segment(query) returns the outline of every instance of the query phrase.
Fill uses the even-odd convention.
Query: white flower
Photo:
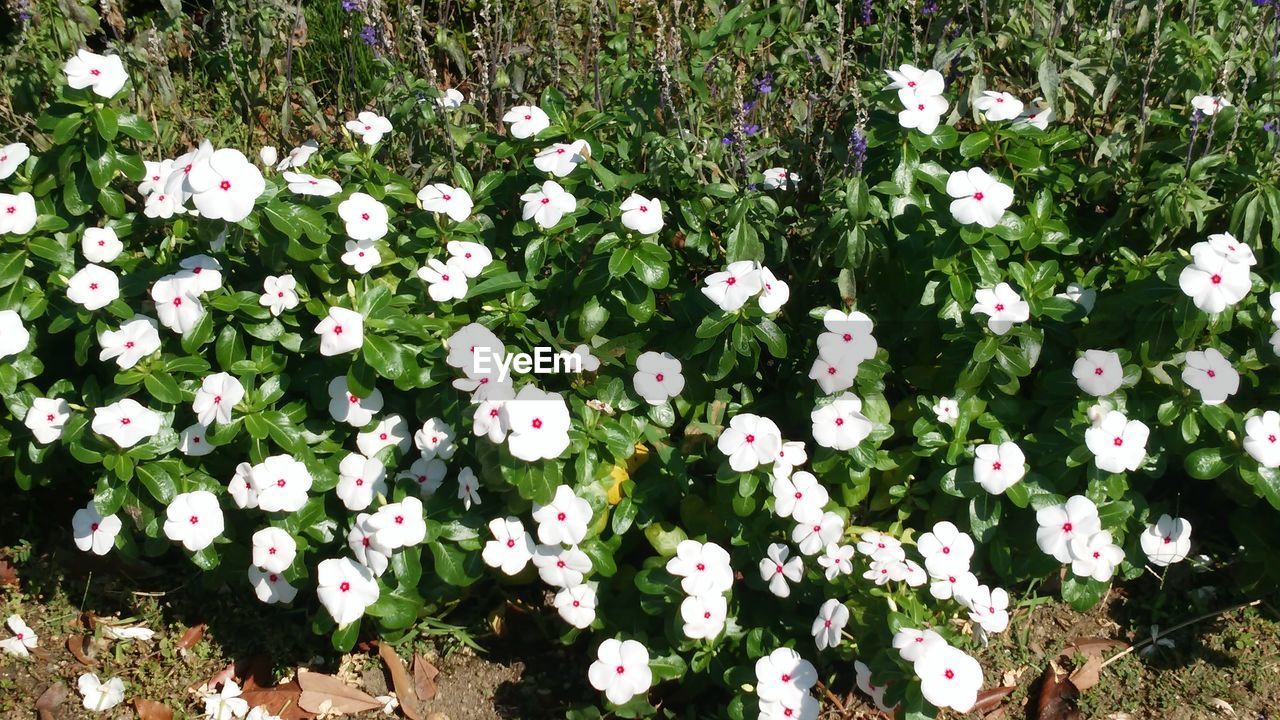
[[[398,502],[382,506],[369,520],[369,526],[374,532],[376,540],[379,544],[392,550],[419,545],[425,538],[426,528],[422,502],[417,497],[409,496]]]
[[[423,458],[428,460],[438,457],[447,460],[452,458],[457,448],[455,444],[456,435],[452,427],[439,417],[433,417],[424,422],[423,427],[414,434],[414,444],[421,453]]]
[[[285,171],[282,176],[287,183],[290,191],[298,195],[328,197],[338,194],[342,191],[341,185],[330,178],[313,176],[308,174]]]
[[[122,89],[129,78],[119,55],[102,56],[86,49],[82,49],[65,63],[63,70],[69,86],[75,89],[89,88],[97,95],[104,98],[112,98]]]
[[[813,474],[806,471],[796,471],[788,477],[775,477],[772,487],[774,502],[773,510],[777,516],[798,518],[810,515],[815,511],[821,511],[829,501],[829,493]]]
[[[845,313],[838,310],[827,310],[823,320],[827,331],[820,334],[817,340],[819,359],[812,368],[809,377],[818,381],[828,395],[851,387],[861,361],[874,357],[879,346],[872,334],[873,324],[869,317],[860,312]]]
[[[987,633],[998,633],[1008,628],[1009,618],[1008,608],[1009,600],[1007,592],[1001,588],[991,588],[986,585],[980,585],[960,598],[960,602],[970,610],[969,615],[970,620],[977,624]]]
[[[27,192],[21,192],[16,195],[4,193],[0,193],[0,235],[9,233],[23,235],[29,232],[35,225],[37,218],[37,213],[32,195]]]
[[[1072,282],[1068,284],[1063,292],[1057,294],[1055,297],[1065,298],[1075,303],[1083,309],[1086,315],[1091,312],[1096,302],[1097,294],[1096,290],[1089,288],[1084,288],[1080,284]]]
[[[974,107],[983,113],[986,119],[992,122],[1015,119],[1023,112],[1024,104],[1010,93],[991,91],[983,91],[983,96],[974,101]]]
[[[946,397],[940,397],[936,403],[931,407],[938,421],[950,425],[954,425],[959,418],[959,403],[953,399]]]
[[[796,651],[790,648],[782,647],[757,660],[755,665],[756,681],[756,692],[761,701],[789,704],[797,704],[817,682],[817,672],[813,665],[800,657]]]
[[[616,705],[624,704],[637,695],[645,694],[652,684],[652,674],[648,665],[650,657],[648,650],[643,644],[634,640],[621,641],[611,638],[603,641],[597,650],[597,659],[588,669],[588,679],[594,688],[604,693],[607,699]]]
[[[1041,131],[1045,131],[1054,114],[1052,108],[1046,104],[1042,105],[1034,104],[1025,108],[1021,115],[1014,119],[1012,126],[1016,128],[1033,127]]]
[[[329,411],[332,418],[338,422],[344,422],[354,427],[362,427],[371,422],[373,417],[383,409],[384,400],[381,391],[375,388],[367,397],[361,398],[350,392],[346,376],[340,376],[332,379],[328,385],[328,393],[330,398]]]
[[[1014,197],[1012,188],[1000,182],[981,168],[973,168],[967,171],[957,171],[950,174],[946,188],[948,195],[954,198],[950,205],[950,211],[956,221],[962,224],[976,223],[987,228],[996,226],[1007,208],[1012,204]]]
[[[105,228],[91,227],[85,229],[82,237],[81,248],[84,256],[90,263],[108,263],[116,259],[123,250],[123,245],[112,228]]]
[[[369,507],[376,495],[385,494],[387,489],[385,479],[386,469],[382,462],[357,453],[350,453],[339,464],[339,481],[336,487],[336,493],[348,510],[361,511]]]
[[[514,138],[523,139],[535,135],[550,126],[550,119],[544,111],[536,106],[520,105],[512,108],[504,114],[503,121],[509,124],[509,131]]]
[[[256,494],[258,507],[266,512],[295,512],[301,509],[307,500],[307,494],[313,483],[313,477],[303,463],[288,455],[274,455],[266,458],[260,463],[252,467],[249,479]]]
[[[687,595],[711,595],[724,593],[731,588],[733,581],[733,571],[728,552],[721,546],[713,542],[703,542],[685,539],[677,545],[676,554],[667,561],[665,568],[671,574],[681,579],[681,588]]]
[[[210,454],[215,448],[207,437],[207,426],[199,423],[195,423],[181,430],[178,449],[185,455],[192,457],[198,457]]]
[[[564,588],[558,591],[554,597],[553,603],[562,618],[571,625],[580,629],[584,629],[590,626],[595,620],[597,599],[594,583],[585,583],[572,587]]]
[[[420,457],[412,463],[408,471],[399,473],[396,478],[409,479],[417,483],[421,497],[426,498],[434,494],[442,484],[448,469],[444,461],[437,458],[431,459]]]
[[[478,505],[482,503],[478,491],[478,482],[474,470],[470,467],[464,467],[459,473],[457,479],[458,488],[457,491],[457,496],[462,502],[465,510],[470,510],[473,504]]]
[[[95,264],[88,264],[73,275],[68,281],[67,298],[91,311],[105,307],[120,296],[118,276],[111,270]]]
[[[446,341],[448,352],[446,363],[452,367],[466,371],[473,369],[475,365],[476,349],[484,347],[495,361],[500,361],[505,354],[504,345],[494,333],[479,323],[471,323],[456,331]]]
[[[838,515],[833,512],[821,513],[814,511],[797,518],[793,517],[796,522],[791,535],[792,542],[796,544],[800,552],[805,555],[814,555],[827,546],[840,538],[844,530],[844,520]]]
[[[670,354],[647,351],[638,357],[636,363],[637,371],[633,377],[633,384],[637,393],[648,403],[655,406],[664,404],[671,398],[680,394],[683,390],[685,384],[680,361]]]
[[[467,275],[461,263],[452,257],[446,263],[436,258],[427,259],[427,264],[415,273],[424,282],[428,284],[428,294],[434,301],[443,302],[465,298],[468,291]]]
[[[1275,468],[1280,467],[1280,413],[1273,411],[1266,411],[1265,413],[1248,418],[1245,423],[1246,438],[1243,443],[1244,448],[1249,455],[1262,466],[1268,468]]]
[[[550,545],[566,544],[577,545],[585,539],[589,523],[592,518],[592,509],[587,501],[577,496],[569,486],[561,485],[557,487],[552,501],[546,505],[534,504],[532,516],[538,527],[538,538],[540,542]]]
[[[85,709],[96,712],[101,712],[112,708],[123,702],[125,686],[123,681],[119,677],[111,678],[104,683],[94,673],[87,673],[79,676],[77,683],[79,691],[83,698],[82,704]]]
[[[873,559],[868,568],[863,574],[863,578],[872,581],[877,585],[884,585],[892,581],[897,582],[906,580],[910,572],[905,560],[899,559]]]
[[[768,418],[742,412],[731,419],[728,427],[724,429],[717,441],[717,447],[729,460],[730,467],[737,472],[748,472],[760,465],[773,462],[781,448],[781,434],[776,424]]]
[[[790,596],[790,588],[788,582],[799,582],[803,576],[803,561],[799,556],[789,557],[789,550],[786,545],[779,543],[771,543],[766,552],[766,557],[760,560],[759,567],[762,580],[768,583],[769,591],[777,597],[785,598]]]
[[[276,166],[276,171],[283,171],[293,168],[299,168],[306,164],[314,153],[318,151],[318,143],[314,140],[307,140],[301,145],[293,148],[288,153]],[[288,177],[286,173],[286,181]]]
[[[20,166],[30,157],[29,147],[23,142],[16,142],[0,147],[0,180],[6,179],[15,173]]]
[[[537,568],[542,581],[553,587],[564,588],[581,585],[585,576],[593,570],[592,562],[585,552],[575,546],[566,549],[556,545],[538,545],[532,556],[533,563]]]
[[[848,608],[836,599],[827,599],[820,608],[819,612],[812,625],[811,632],[819,650],[837,647],[841,644],[841,634],[849,619],[850,614]]]
[[[510,428],[507,440],[508,447],[512,455],[528,462],[559,457],[569,445],[570,417],[568,407],[561,395],[544,391],[532,385],[525,385],[514,399],[505,402],[503,408]]]
[[[763,288],[763,280],[756,264],[751,261],[738,261],[728,265],[726,270],[709,275],[705,279],[701,292],[725,312],[734,312],[743,307],[749,299],[760,293]]]
[[[222,286],[222,268],[220,263],[213,257],[203,254],[199,254],[181,260],[179,264],[182,269],[190,272],[189,279],[199,293],[213,292]]]
[[[574,212],[577,207],[576,198],[561,187],[557,182],[549,180],[543,182],[540,189],[522,194],[520,199],[524,203],[522,217],[525,220],[533,219],[538,226],[544,228],[552,227],[560,222],[564,214]]]
[[[1109,395],[1119,389],[1124,379],[1124,374],[1119,356],[1115,352],[1090,349],[1077,359],[1071,371],[1080,389],[1087,394],[1097,397]]]
[[[938,126],[942,116],[948,109],[948,101],[940,95],[923,95],[918,93],[903,95],[906,90],[899,90],[900,97],[905,108],[898,113],[899,125],[905,129],[917,129],[925,135],[930,135]]]
[[[252,708],[245,717],[245,720],[284,720],[281,716],[271,714],[265,705]]]
[[[263,282],[263,293],[259,299],[259,304],[268,308],[273,316],[278,316],[287,310],[297,307],[299,300],[296,290],[296,280],[290,273],[280,276],[267,276]]]
[[[858,552],[877,561],[893,561],[905,559],[905,553],[902,548],[902,543],[897,538],[872,530],[864,532],[860,535],[857,547]]]
[[[1182,270],[1179,276],[1179,288],[1191,299],[1197,308],[1207,313],[1217,313],[1235,304],[1248,295],[1251,289],[1251,280],[1247,264],[1233,261],[1215,252],[1194,252],[1193,262]]]
[[[908,662],[914,663],[936,650],[948,645],[944,638],[936,632],[927,628],[922,630],[910,628],[901,628],[894,636],[892,642],[893,647],[898,650],[902,658]]]
[[[286,580],[280,573],[265,571],[254,566],[250,566],[246,572],[250,583],[253,587],[256,595],[260,601],[267,604],[288,603],[292,602],[297,594],[297,589]]]
[[[437,106],[443,109],[451,109],[459,107],[465,102],[465,97],[460,91],[454,88],[447,88],[435,100]]]
[[[856,685],[864,693],[869,696],[878,708],[887,713],[892,714],[897,707],[889,708],[884,701],[884,695],[888,685],[875,685],[872,681],[870,669],[866,664],[859,660],[854,663]]]
[[[204,315],[204,309],[196,293],[197,289],[192,280],[193,275],[189,273],[166,275],[155,282],[150,291],[160,323],[170,329],[183,334],[190,332]]]
[[[482,552],[482,557],[487,566],[500,569],[505,575],[515,575],[522,571],[533,557],[535,550],[533,539],[527,534],[520,520],[514,516],[505,518],[495,518],[487,524],[494,539],[487,542]]]
[[[164,159],[158,162],[152,161],[144,161],[145,168],[143,181],[139,183],[137,189],[140,196],[147,197],[158,191],[162,190],[173,170],[173,160]]]
[[[167,219],[176,214],[183,214],[187,212],[181,196],[175,193],[169,193],[162,190],[156,190],[146,197],[144,208],[144,216],[151,218]]]
[[[683,624],[682,629],[685,637],[692,639],[715,639],[724,629],[728,609],[726,597],[720,593],[687,596],[681,603],[680,614]]]
[[[143,406],[131,398],[126,398],[109,405],[94,409],[94,418],[91,426],[94,432],[109,438],[122,448],[129,448],[159,432],[163,419],[161,415]]]
[[[407,424],[403,417],[398,414],[392,414],[382,419],[371,430],[357,434],[357,446],[361,453],[372,458],[385,448],[396,447],[401,454],[409,450],[411,441]]]
[[[380,254],[372,240],[348,240],[345,244],[345,251],[340,259],[345,264],[351,267],[359,274],[366,274],[376,266],[381,260]]]
[[[363,317],[359,312],[336,306],[330,308],[325,318],[318,323],[315,329],[316,334],[320,336],[320,351],[322,355],[329,356],[356,351],[363,346]]]
[[[861,413],[861,400],[853,394],[847,392],[838,396],[831,402],[815,409],[811,413],[812,432],[815,440],[821,446],[840,451],[850,450],[858,445],[869,436],[873,428],[871,421]]]
[[[994,289],[978,289],[975,293],[975,303],[970,312],[977,314],[984,314],[988,316],[987,327],[997,335],[1005,335],[1015,324],[1027,321],[1030,315],[1029,306],[1008,283],[1001,282]]]
[[[971,572],[966,570],[949,572],[942,574],[931,575],[930,594],[937,599],[942,600],[965,597],[976,589],[979,584],[977,577]]]
[[[1192,107],[1205,115],[1211,116],[1215,114],[1223,108],[1232,106],[1231,102],[1222,97],[1210,95],[1196,95],[1191,101]]]
[[[901,573],[902,579],[909,587],[919,587],[925,585],[928,581],[928,576],[925,570],[917,563],[913,560],[908,559],[901,562],[903,566]]]
[[[1140,544],[1150,563],[1161,567],[1184,561],[1190,552],[1191,523],[1183,518],[1174,518],[1164,513],[1140,535]]]
[[[338,213],[343,221],[346,234],[353,240],[379,240],[388,233],[388,211],[386,206],[366,193],[354,192],[338,206]]]
[[[122,523],[116,515],[111,515],[104,518],[98,513],[93,504],[89,503],[86,507],[77,510],[72,519],[74,542],[81,551],[93,553],[97,555],[106,555],[114,545],[115,539],[122,528]]]
[[[17,614],[11,614],[6,620],[6,624],[14,636],[0,640],[0,650],[18,657],[29,657],[29,650],[34,649],[38,646],[38,635]]]
[[[1025,455],[1015,443],[1007,441],[997,445],[988,443],[979,446],[975,451],[974,474],[975,481],[988,492],[994,495],[1000,494],[1021,480],[1026,472]]]
[[[913,94],[922,95],[939,95],[945,90],[945,82],[941,73],[934,69],[922,70],[910,64],[903,64],[896,70],[885,70],[893,82],[884,89],[899,91],[899,98],[905,97],[902,91]]]
[[[804,443],[800,441],[788,441],[784,440],[774,461],[772,469],[772,473],[775,478],[789,478],[796,467],[800,466],[807,462],[808,458]]]
[[[265,191],[265,181],[260,170],[238,150],[225,148],[213,152],[204,163],[196,163],[186,176],[185,187],[192,193],[191,198],[200,216],[210,219],[221,219],[233,223],[245,219],[251,212],[256,201]]]
[[[231,720],[244,717],[248,711],[249,707],[248,702],[240,697],[241,689],[234,681],[229,679],[224,681],[222,690],[218,693],[208,693],[203,696],[205,720]]]
[[[783,167],[773,167],[764,171],[762,185],[767,190],[786,190],[792,184],[798,183],[801,179],[800,175],[789,171]]]
[[[1224,402],[1238,391],[1240,382],[1239,374],[1228,360],[1216,348],[1209,348],[1202,352],[1194,351],[1186,353],[1185,365],[1182,375],[1182,381],[1199,392],[1203,403],[1207,405],[1216,405]]]
[[[281,573],[288,569],[295,559],[297,551],[297,544],[294,538],[284,529],[276,527],[267,527],[254,533],[251,540],[252,550],[252,560],[254,565],[268,572]]]
[[[540,150],[535,157],[534,164],[541,171],[550,173],[557,177],[564,177],[570,174],[580,164],[586,161],[590,156],[590,148],[587,142],[583,140],[578,140],[571,143],[557,143]]]
[[[789,299],[790,295],[789,285],[785,282],[776,278],[768,268],[761,265],[759,269],[762,288],[757,300],[761,310],[767,314],[777,313],[786,303]]]
[[[823,567],[825,576],[828,581],[833,581],[841,574],[851,574],[853,570],[851,561],[855,552],[853,545],[840,545],[836,543],[831,543],[826,546],[824,553],[817,558],[818,565]]]
[[[259,151],[259,158],[261,162],[265,167],[269,167],[275,165],[278,159],[278,152],[276,147],[272,146],[263,146]]]
[[[450,241],[447,246],[447,250],[450,256],[450,261],[460,268],[465,276],[471,278],[479,276],[482,272],[492,261],[493,257],[488,248],[481,244],[467,241]]]
[[[216,496],[209,491],[199,490],[176,495],[166,508],[163,529],[166,537],[172,541],[182,543],[186,549],[196,552],[208,547],[224,531],[224,517]]]
[[[247,462],[241,462],[236,468],[232,478],[228,483],[228,491],[239,509],[249,509],[257,507],[257,493],[251,481],[252,465]]]
[[[339,626],[345,626],[360,619],[368,607],[377,601],[380,593],[373,575],[369,569],[349,558],[323,560],[317,567],[317,594],[321,603]]]
[[[344,126],[352,133],[359,136],[366,145],[375,145],[387,134],[393,131],[392,124],[387,118],[371,111],[363,111],[358,114],[356,119],[347,121]]]
[[[1255,254],[1249,245],[1238,240],[1230,233],[1209,234],[1207,242],[1209,249],[1232,262],[1241,263],[1252,267],[1257,262]],[[1193,256],[1197,254],[1197,248],[1201,248],[1206,243],[1202,242],[1193,246],[1190,251]]]
[[[239,380],[224,371],[205,377],[200,389],[196,391],[192,409],[201,424],[207,426],[216,423],[231,423],[231,409],[245,397],[245,389]]]
[[[1077,534],[1070,540],[1069,547],[1072,558],[1071,567],[1073,574],[1083,577],[1090,577],[1098,581],[1109,581],[1117,566],[1123,561],[1125,556],[1122,548],[1115,544],[1109,531],[1103,530],[1087,536]]]
[[[360,513],[356,518],[347,536],[348,545],[357,561],[369,569],[374,576],[380,576],[387,570],[393,549],[379,543],[374,530],[369,524],[372,515],[365,513]]]
[[[930,575],[935,577],[957,571],[963,572],[968,570],[975,546],[971,537],[957,528],[954,524],[948,521],[942,521],[935,524],[930,532],[922,534],[917,541],[917,549],[925,560],[925,564]]]
[[[663,226],[662,205],[656,198],[648,199],[634,192],[620,205],[621,219],[623,226],[642,235],[648,235],[658,232]]]
[[[974,705],[983,683],[982,669],[978,662],[968,655],[949,645],[938,648],[922,657],[915,665],[915,671],[921,681],[921,692],[928,702],[940,708],[951,708],[961,713],[968,712]]]
[[[33,398],[24,419],[24,425],[30,430],[38,443],[45,444],[52,443],[60,437],[66,422],[70,416],[70,407],[66,401],[58,398]]]
[[[0,359],[23,352],[27,347],[30,341],[30,333],[25,327],[20,316],[14,310],[0,310]]]
[[[436,214],[444,214],[456,222],[464,222],[470,217],[474,204],[472,198],[465,189],[451,186],[445,183],[435,183],[423,187],[417,194],[418,201],[423,209]]]
[[[121,369],[127,369],[133,367],[143,358],[159,350],[161,345],[156,322],[149,317],[138,315],[122,325],[118,331],[106,330],[99,335],[99,342],[102,347],[98,358],[103,361],[114,358]],[[0,340],[4,332],[0,329]]]
[[[1060,562],[1066,563],[1072,560],[1070,542],[1077,537],[1087,537],[1101,530],[1101,524],[1096,504],[1080,494],[1068,499],[1066,503],[1042,508],[1037,511],[1036,518],[1039,525],[1036,535],[1037,544],[1043,552],[1054,557]]]
[[[1136,470],[1142,463],[1146,456],[1145,449],[1150,432],[1148,427],[1140,421],[1127,419],[1122,413],[1113,410],[1107,413],[1099,423],[1086,430],[1085,437],[1087,448],[1094,454],[1096,466],[1100,469],[1108,472],[1117,473]]]

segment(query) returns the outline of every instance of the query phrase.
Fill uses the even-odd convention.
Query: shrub
[[[42,145],[5,148],[0,166],[11,194],[0,195],[0,386],[7,410],[0,445],[17,483],[97,484],[73,525],[81,549],[154,558],[180,543],[211,585],[225,584],[265,601],[314,608],[312,628],[349,650],[363,628],[396,639],[486,583],[551,585],[565,640],[600,639],[587,675],[620,716],[652,714],[651,684],[690,704],[708,686],[732,694],[728,716],[815,716],[818,690],[855,660],[860,689],[911,718],[971,706],[984,678],[964,648],[1009,624],[1007,585],[1060,576],[1062,597],[1081,608],[1095,604],[1111,583],[1188,557],[1191,515],[1266,553],[1280,501],[1280,420],[1268,403],[1277,357],[1264,228],[1280,239],[1273,147],[1247,82],[1233,98],[1223,81],[1166,91],[1107,128],[1050,118],[1136,91],[1040,60],[1041,104],[986,88],[1004,84],[978,74],[966,96],[939,73],[899,64],[885,93],[877,76],[852,80],[860,111],[831,115],[837,154],[814,159],[781,145],[748,151],[754,108],[813,72],[844,73],[844,61],[792,55],[750,83],[735,69],[733,127],[680,126],[668,69],[604,79],[661,102],[598,107],[548,87],[489,124],[482,108],[417,81],[412,93],[346,121],[342,142],[261,154],[263,170],[238,150],[204,144],[171,161],[143,158],[155,126],[125,108],[129,77],[117,58],[80,52],[38,122]],[[405,177],[388,151],[403,125],[444,128],[425,176]],[[803,19],[785,9],[748,14],[746,5],[718,16],[697,43],[798,25]],[[1240,66],[1256,60],[1226,12],[1212,15]],[[559,371],[526,378],[521,353],[552,352]],[[1245,584],[1274,583],[1274,571],[1248,553]],[[691,106],[711,102],[705,78],[686,76]],[[801,124],[814,116],[799,95],[786,110]],[[948,622],[959,614],[972,622],[972,638]]]

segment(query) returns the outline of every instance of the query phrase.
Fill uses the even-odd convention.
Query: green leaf
[[[1083,612],[1091,608],[1099,602],[1109,587],[1109,583],[1096,581],[1091,578],[1085,579],[1071,576],[1062,582],[1062,594],[1063,600],[1070,604],[1075,610]]]
[[[138,465],[135,470],[136,475],[154,499],[165,506],[177,495],[176,483],[169,473],[154,463]]]
[[[443,542],[436,542],[429,545],[434,562],[434,570],[441,580],[450,585],[461,587],[466,587],[479,580],[482,575],[478,553],[467,553],[451,543]]]
[[[366,362],[380,375],[388,379],[394,380],[404,374],[407,365],[409,361],[409,354],[402,345],[372,334],[366,334],[361,351]]]
[[[782,330],[769,318],[761,318],[753,328],[754,333],[765,345],[772,356],[776,358],[784,358],[787,354],[787,346],[786,337]]]
[[[176,380],[168,373],[159,372],[146,375],[143,382],[149,393],[158,401],[169,404],[177,404],[183,401],[183,395]]]
[[[117,113],[108,107],[103,107],[96,110],[94,114],[95,123],[99,136],[104,140],[109,142],[114,140],[119,130],[119,125]]]
[[[1217,477],[1227,470],[1229,466],[1223,457],[1222,448],[1203,448],[1194,451],[1187,455],[1184,461],[1184,466],[1187,473],[1196,479],[1209,480]]]

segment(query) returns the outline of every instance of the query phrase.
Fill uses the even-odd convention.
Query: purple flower
[[[1275,118],[1267,121],[1263,124],[1263,130],[1268,133],[1276,134],[1280,134],[1280,125]]]
[[[760,126],[757,124],[746,124],[743,129],[746,136],[750,136],[754,135],[760,131]]]
[[[924,16],[931,16],[937,13],[939,7],[936,0],[928,0],[921,8],[920,13]]]
[[[849,139],[849,152],[853,161],[855,173],[861,173],[866,156],[867,146],[867,139],[860,129],[856,128],[851,132]]]
[[[753,110],[757,103],[753,100],[744,103],[742,112],[744,116],[748,114]]]
[[[734,140],[733,135],[729,135],[721,138],[721,145],[726,146],[733,144]]]
[[[360,36],[363,42],[368,46],[372,47],[376,45],[377,41],[376,29],[371,25],[365,25],[361,31]]]
[[[349,13],[357,11],[360,6],[359,0],[342,0],[342,9]]]
[[[873,6],[873,0],[863,0],[862,7],[862,15],[861,19],[863,25],[871,25],[874,19]]]
[[[773,77],[772,73],[766,73],[764,76],[756,80],[755,83],[756,90],[760,93],[767,94],[772,92],[772,85]]]

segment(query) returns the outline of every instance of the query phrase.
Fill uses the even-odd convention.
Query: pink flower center
[[[1119,447],[1123,446],[1124,442],[1122,438],[1118,437],[1116,437],[1113,442],[1114,446]]]
[[[616,674],[620,675],[625,673],[625,667],[621,665],[618,665],[615,670]]]
[[[135,345],[134,341],[126,341],[123,346],[127,349],[132,349]]]
[[[121,418],[121,424],[126,426],[130,424],[131,424],[131,419],[127,417],[123,418]]]
[[[1214,370],[1208,370],[1206,374],[1209,378],[1213,378],[1217,376]]]
[[[951,669],[947,669],[944,673],[945,678],[949,680],[954,679],[955,675]]]
[[[701,563],[697,563],[695,567],[697,571],[701,572],[706,570],[705,564]]]
[[[544,205],[549,203],[550,202],[549,198],[543,197],[540,201],[540,203]]]
[[[781,678],[782,682],[786,683],[790,682],[791,678],[792,677],[788,674],[784,673]]]
[[[1001,470],[1002,466],[1002,465],[999,461],[992,463],[992,469],[997,471]]]
[[[735,284],[736,284],[736,278],[732,277],[731,277],[726,280],[726,284],[731,286]]]
[[[1096,376],[1101,376],[1105,373],[1104,372],[1103,368],[1099,367],[1095,368],[1094,372]]]
[[[532,427],[535,429],[541,429],[543,422],[538,418],[534,418],[532,422]]]
[[[508,539],[506,542],[507,547],[510,548],[514,548],[516,543],[515,543],[514,539]]]
[[[951,550],[949,547],[943,547],[941,551],[944,554],[950,554]]]
[[[839,417],[835,419],[835,424],[838,428],[839,427],[843,426],[844,423],[844,419]]]
[[[754,443],[755,439],[755,437],[753,434],[750,434],[746,435],[745,440],[748,443]]]
[[[278,478],[277,483],[276,482],[277,487],[282,488],[286,487],[287,483],[286,479],[280,478],[279,480]]]
[[[781,573],[784,571],[784,567],[780,564],[779,564],[777,565],[776,566],[776,573]]]
[[[561,512],[557,514],[557,520],[561,522],[564,522],[567,518],[566,514],[562,512]]]
[[[923,111],[925,108],[926,107],[922,104],[920,104],[916,107],[919,111]]]
[[[981,192],[977,192],[973,195],[973,199],[977,201],[982,201],[984,198],[984,194]]]
[[[339,585],[339,590],[344,593],[350,591],[350,583],[345,581]]]
[[[664,374],[662,373],[656,373],[655,378],[658,382],[662,382],[664,379]]]
[[[803,495],[803,493],[799,491],[796,491],[794,495],[795,499],[800,500],[798,499],[802,499]]]
[[[998,312],[1000,311],[1004,311],[1005,307],[1006,306],[1002,303],[997,303],[994,307]]]
[[[384,432],[379,434],[379,440],[382,441],[386,441],[388,438],[388,434]]]
[[[231,189],[231,183],[227,180],[223,180],[220,184],[220,188],[225,191]]]
[[[450,201],[451,199],[451,195],[449,194],[442,194],[442,199],[446,201]]]
[[[90,74],[96,77],[101,75],[101,71],[98,69],[92,69],[91,71],[90,69]]]
[[[195,525],[199,523],[199,519],[197,515],[193,515],[189,517],[189,522],[191,525]]]
[[[370,215],[367,213],[361,213],[361,218],[366,221],[370,219]]]
[[[1210,279],[1213,284],[1220,284],[1222,280],[1221,276],[1217,274],[1213,274]]]
[[[334,333],[340,335],[343,331],[343,327],[340,325],[336,325],[334,328]]]
[[[100,526],[97,522],[91,524],[91,531],[93,532],[97,532]]]
[[[1067,533],[1071,533],[1073,529],[1073,525],[1071,522],[1067,522],[1062,525],[1062,530]]]

